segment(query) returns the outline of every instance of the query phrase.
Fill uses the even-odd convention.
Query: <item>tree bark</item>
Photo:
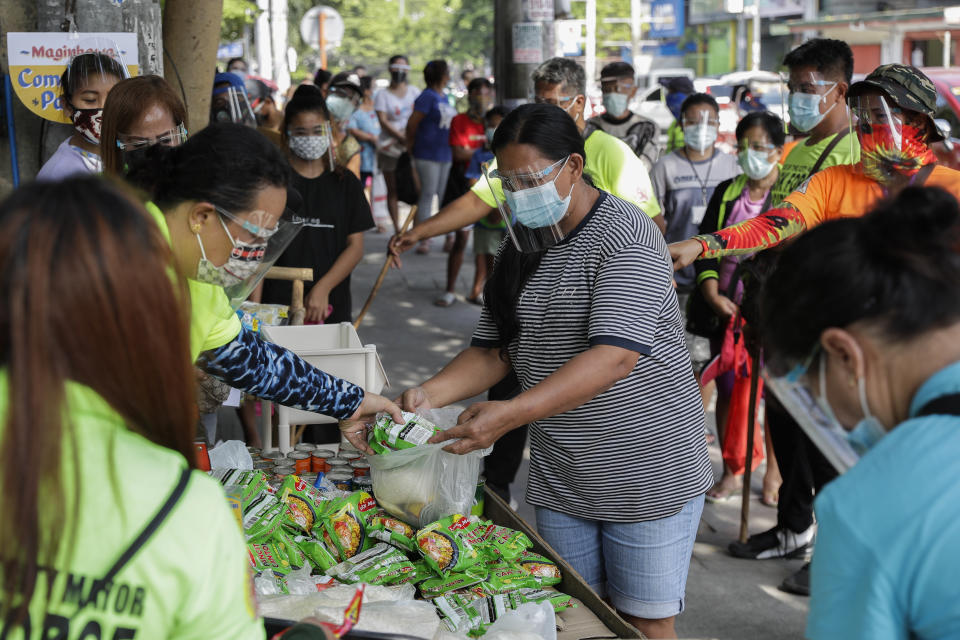
[[[197,132],[208,124],[213,83],[217,60],[216,56],[219,42],[222,13],[222,0],[166,0],[163,18],[166,80],[184,95],[187,108],[190,132]]]

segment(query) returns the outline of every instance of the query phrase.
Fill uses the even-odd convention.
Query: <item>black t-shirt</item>
[[[304,226],[278,260],[276,266],[311,268],[316,282],[330,269],[347,245],[347,239],[350,234],[366,231],[374,226],[372,214],[360,182],[349,170],[341,173],[328,171],[319,177],[309,179],[295,173],[292,185],[304,199],[299,216]],[[352,304],[350,292],[350,276],[332,290],[329,297],[329,304],[333,306],[332,314],[326,323],[349,322],[352,318]],[[262,300],[266,303],[291,304],[292,285],[289,281],[265,280]],[[314,282],[307,282],[304,295],[309,294]]]

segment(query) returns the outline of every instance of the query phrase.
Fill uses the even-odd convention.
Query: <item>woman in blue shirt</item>
[[[406,133],[407,149],[411,154],[420,184],[420,193],[416,217],[417,225],[432,216],[434,195],[441,199],[444,192],[452,163],[452,152],[449,142],[450,126],[456,111],[449,103],[443,91],[449,80],[448,64],[443,60],[431,60],[424,68],[425,89],[415,101],[413,113],[407,122]],[[429,240],[424,240],[416,251],[422,254],[429,252]]]
[[[792,371],[788,378],[808,385],[827,419],[842,428],[846,442],[862,456],[853,467],[825,488],[815,501],[819,532],[811,570],[812,596],[806,635],[811,638],[960,638],[960,459],[960,252],[960,210],[954,198],[940,189],[910,187],[863,218],[834,221],[812,230],[783,251],[774,274],[765,285],[762,303],[763,329],[771,368]]]

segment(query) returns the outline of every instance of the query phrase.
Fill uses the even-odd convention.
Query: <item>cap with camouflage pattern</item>
[[[937,91],[935,85],[924,73],[915,67],[899,64],[889,64],[878,67],[861,81],[852,84],[847,94],[848,102],[871,89],[878,89],[882,91],[900,107],[927,115],[932,120],[936,110]],[[943,139],[934,125],[929,133],[928,141],[932,142]]]

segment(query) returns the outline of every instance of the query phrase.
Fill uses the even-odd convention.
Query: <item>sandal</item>
[[[483,306],[484,302],[483,297],[482,293],[475,297],[469,297],[465,299],[468,303],[480,306]]]
[[[434,305],[441,307],[449,307],[456,302],[456,295],[450,292],[445,292],[442,296],[434,301]]]
[[[738,487],[723,488],[722,481],[718,481],[705,495],[705,501],[712,503],[722,503],[741,495],[742,491],[742,485]]]

